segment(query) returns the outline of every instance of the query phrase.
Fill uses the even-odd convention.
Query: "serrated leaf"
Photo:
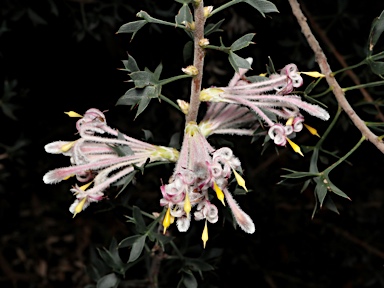
[[[121,26],[117,32],[116,33],[116,34],[123,33],[133,33],[131,39],[133,39],[135,35],[147,22],[146,20],[137,20],[139,21],[135,21],[127,23]]]
[[[277,8],[272,2],[264,0],[239,0],[239,2],[242,2],[246,3],[250,5],[261,13],[262,16],[265,17],[265,13],[278,12],[279,12]]]
[[[233,52],[229,50],[229,54],[228,58],[230,63],[236,72],[239,72],[239,68],[250,69],[251,67],[250,63],[245,59],[239,56]]]
[[[251,41],[255,34],[256,33],[249,33],[236,40],[230,47],[232,51],[236,51],[244,48],[248,46],[254,42]]]
[[[124,65],[125,69],[120,69],[122,70],[130,72],[135,72],[139,71],[139,68],[137,64],[135,59],[130,55],[128,55],[128,60],[124,60],[122,61]]]
[[[133,243],[129,258],[128,263],[131,262],[133,262],[138,259],[141,254],[144,247],[146,238],[148,236],[144,235],[142,236],[141,236]]]
[[[134,82],[135,86],[135,88],[143,88],[151,84],[156,84],[157,81],[156,80],[154,76],[154,73],[147,71],[137,71],[129,74],[129,75]]]
[[[133,206],[133,217],[135,221],[135,225],[137,230],[139,233],[143,233],[146,229],[146,225],[140,209],[136,206]]]
[[[157,83],[159,80],[163,67],[162,63],[160,63],[155,70],[153,74],[154,81]]]
[[[120,281],[114,272],[104,276],[98,280],[96,288],[111,288],[118,287],[118,285]]]
[[[374,20],[372,24],[370,33],[369,38],[369,44],[368,51],[369,49],[369,54],[371,54],[373,49],[381,35],[384,31],[384,11],[382,11],[380,15],[380,16],[375,19]]]
[[[140,100],[138,107],[138,109],[135,116],[135,119],[146,109],[149,104],[151,100],[152,99],[147,96],[148,95],[143,95],[143,96]]]
[[[135,241],[137,241],[138,238],[143,237],[140,235],[132,235],[134,236],[130,236],[124,239],[118,244],[118,248],[120,249],[121,248],[129,247],[133,245]]]
[[[223,23],[225,19],[223,19],[216,23],[210,23],[205,26],[204,31],[204,35],[207,36],[213,33],[217,32],[221,32],[224,30],[220,29],[221,24]]]
[[[193,22],[193,17],[190,9],[188,5],[189,4],[183,4],[183,5],[178,12],[178,13],[175,18],[175,21],[177,25],[182,25],[182,22],[186,22],[191,23]]]

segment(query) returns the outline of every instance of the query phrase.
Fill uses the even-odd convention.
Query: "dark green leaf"
[[[347,195],[336,186],[329,180],[329,178],[327,179],[328,185],[330,190],[337,195],[347,199],[350,200],[351,200],[348,195]]]
[[[378,17],[374,20],[372,24],[370,33],[369,38],[369,45],[368,50],[369,48],[369,54],[371,54],[373,49],[381,35],[384,31],[384,11],[382,11],[379,17]]]
[[[146,225],[140,209],[136,206],[133,206],[133,217],[135,221],[137,231],[140,233],[144,233],[144,232],[146,229]]]
[[[216,23],[210,23],[205,26],[204,31],[204,35],[207,36],[215,32],[221,32],[224,30],[220,29],[221,24],[223,23],[225,19],[223,19]]]
[[[153,74],[153,77],[156,83],[158,83],[162,70],[163,66],[162,67],[162,63],[160,63],[155,70]]]
[[[265,17],[265,13],[278,12],[277,8],[272,2],[264,0],[239,0],[239,2],[243,2],[248,4],[252,6],[252,7],[256,9],[261,13],[263,17]]]
[[[271,58],[271,57],[268,56],[269,63],[266,66],[267,71],[268,75],[275,74],[276,72],[273,62]]]
[[[156,233],[152,232],[154,233],[150,233],[150,235],[152,235],[160,244],[163,250],[164,250],[164,246],[170,242],[171,242],[173,238],[162,234]]]
[[[384,62],[369,61],[368,63],[373,73],[374,73],[382,78],[384,78],[383,76],[384,74]]]
[[[134,82],[135,86],[135,88],[143,88],[151,84],[156,84],[157,81],[156,80],[153,73],[152,72],[144,71],[136,71],[138,72],[133,72],[129,74],[129,75]]]
[[[118,249],[132,246],[135,241],[141,237],[143,236],[139,235],[132,235],[134,236],[130,236],[124,239],[118,244]]]
[[[118,285],[120,281],[114,272],[104,276],[98,280],[96,288],[111,288],[118,287]]]
[[[303,172],[298,172],[294,171],[293,173],[284,175],[281,175],[282,178],[287,178],[294,179],[308,177],[314,177],[319,176],[319,173]],[[289,169],[285,169],[283,170],[287,170]],[[292,169],[291,171],[293,171]]]
[[[137,170],[133,170],[133,171],[116,182],[112,184],[114,185],[112,186],[119,186],[123,185],[123,186],[120,190],[115,197],[116,198],[120,195],[127,186],[131,183],[134,178],[134,177],[137,172]]]
[[[183,4],[188,4],[192,2],[194,0],[174,0],[177,2]]]
[[[125,69],[120,69],[129,72],[135,72],[139,71],[139,69],[135,60],[132,56],[128,55],[128,60],[124,60],[122,61],[124,65]]]
[[[139,21],[130,22],[123,25],[122,25],[116,33],[118,34],[121,33],[133,33],[132,38],[131,38],[132,40],[135,35],[147,22],[146,20],[137,20]]]
[[[327,194],[327,186],[319,179],[320,180],[316,181],[315,193],[320,205],[321,208],[323,205],[324,200]]]
[[[334,202],[330,196],[328,195],[330,194],[328,194],[324,202],[323,208],[324,207],[338,214],[339,214],[339,212]]]
[[[250,33],[243,36],[234,42],[230,47],[232,51],[236,51],[244,48],[248,46],[254,42],[251,41],[255,34],[256,33]]]
[[[190,270],[195,271],[210,271],[214,270],[214,267],[203,260],[191,258],[187,258],[185,264]]]
[[[184,62],[188,63],[191,58],[192,60],[193,52],[193,41],[189,41],[184,45],[183,52],[183,58]]]
[[[184,21],[190,23],[194,22],[193,21],[193,17],[190,9],[188,5],[189,4],[183,4],[183,5],[179,11],[175,18],[175,21],[177,25],[181,25]]]
[[[239,68],[250,69],[251,67],[250,63],[245,59],[239,56],[233,52],[231,51],[229,51],[229,61],[232,66],[236,72],[239,72]]]
[[[151,99],[152,98],[150,98],[146,95],[144,95],[141,99],[139,104],[137,112],[135,116],[135,119],[144,111],[149,104]],[[148,88],[147,86],[146,88]]]
[[[198,286],[197,281],[195,277],[191,272],[186,272],[186,270],[183,274],[183,278],[182,278],[183,283],[186,287],[187,288],[197,288]]]
[[[251,76],[246,77],[247,80],[253,83],[258,82],[269,80],[269,78],[267,77],[255,75]]]
[[[145,241],[147,236],[146,235],[142,235],[144,236],[141,236],[133,243],[131,251],[128,262],[133,262],[138,259],[141,254],[144,247]]]

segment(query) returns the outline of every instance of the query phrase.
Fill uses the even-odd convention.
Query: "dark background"
[[[113,236],[119,241],[131,232],[123,216],[128,213],[123,203],[135,204],[148,212],[161,210],[158,204],[160,179],[168,179],[173,169],[156,168],[139,177],[135,186],[129,187],[123,197],[92,206],[73,219],[68,209],[74,198],[69,191],[73,181],[46,186],[41,178],[48,170],[70,164],[64,156],[46,154],[43,147],[53,140],[75,140],[75,120],[67,117],[63,112],[72,110],[82,113],[92,107],[105,110],[109,124],[134,137],[143,138],[142,129],[150,130],[154,136],[153,143],[167,145],[171,136],[183,128],[183,116],[168,106],[152,101],[150,107],[136,119],[128,106],[115,106],[116,101],[131,87],[126,72],[118,70],[129,53],[136,59],[140,68],[147,67],[153,71],[161,61],[164,67],[162,79],[179,74],[191,61],[184,62],[182,50],[189,37],[175,28],[146,25],[131,42],[128,34],[114,34],[122,24],[137,20],[135,14],[142,9],[155,17],[172,21],[180,5],[173,1],[146,1],[98,0],[54,1],[2,0],[0,6],[0,74],[1,118],[0,203],[0,287],[82,287],[93,282],[85,272],[95,247],[108,246]],[[277,185],[284,173],[283,167],[303,171],[308,170],[309,160],[296,155],[290,149],[279,149],[279,156],[271,147],[261,155],[262,139],[250,144],[250,139],[230,137],[235,153],[242,161],[248,188],[253,192],[235,198],[255,222],[256,231],[252,236],[235,229],[228,223],[212,225],[207,250],[218,255],[215,272],[204,273],[204,287],[384,287],[384,263],[383,156],[371,143],[365,143],[330,175],[335,184],[351,197],[352,202],[333,196],[341,215],[322,209],[311,219],[314,204],[313,185],[300,194],[301,183],[291,182],[287,185]],[[319,70],[286,1],[275,0],[279,12],[264,17],[243,3],[209,19],[215,23],[224,16],[223,33],[210,36],[211,43],[219,46],[219,35],[228,46],[245,33],[255,32],[255,44],[240,52],[241,57],[254,57],[253,69],[256,74],[264,72],[270,55],[277,69],[291,62],[296,63],[300,70]],[[383,0],[358,1],[336,0],[312,1],[303,1],[311,14],[308,18],[316,21],[348,63],[352,65],[364,59],[369,31],[373,18],[379,16],[384,7]],[[341,156],[348,152],[360,138],[360,134],[346,117],[342,117],[325,143],[325,147]],[[206,57],[205,87],[212,85],[225,85],[232,76],[233,71],[224,55],[210,50]],[[201,250],[200,239],[202,224],[194,222],[187,236],[172,230],[181,245],[186,243]],[[163,93],[172,99],[188,99],[189,81],[179,81],[164,87]],[[163,271],[159,274],[161,287],[175,287],[180,275],[170,275]],[[362,83],[381,80],[366,68],[356,69]],[[333,71],[342,68],[328,47],[320,41]],[[375,113],[359,106],[356,111],[367,121],[377,121]],[[357,90],[347,93],[348,100],[355,105],[364,99]],[[329,113],[333,116],[337,108],[330,93],[323,99],[329,106]],[[313,145],[317,139],[300,136],[297,142],[302,145]],[[310,124],[318,128],[321,135],[327,124],[310,118]],[[381,87],[368,90],[374,99],[379,99],[383,94]],[[351,79],[341,74],[339,80],[343,88],[352,85]],[[145,277],[138,269],[134,275],[127,273],[127,279]],[[215,0],[204,3],[217,7],[226,1]],[[323,158],[323,168],[335,161],[330,158]],[[382,39],[377,46],[378,52],[384,48]],[[313,80],[305,77],[305,85]]]

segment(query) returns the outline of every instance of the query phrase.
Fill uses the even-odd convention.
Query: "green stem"
[[[316,148],[320,149],[321,146],[324,141],[336,123],[342,111],[342,110],[341,106],[338,106],[338,109],[332,121],[325,132],[316,145]]]
[[[160,80],[158,84],[161,85],[165,85],[172,82],[176,81],[180,79],[188,78],[193,77],[193,76],[185,74],[182,75],[174,76],[166,79]]]
[[[330,86],[329,88],[322,92],[318,94],[309,96],[308,94],[308,96],[312,98],[317,98],[325,95],[333,90]]]
[[[365,125],[369,127],[379,127],[384,126],[384,123],[382,122],[365,122]]]
[[[160,93],[159,98],[172,106],[182,112],[181,108],[175,103],[171,100],[165,96],[161,94]]]
[[[186,29],[186,27],[184,26],[178,25],[175,23],[165,21],[155,18],[151,16],[146,12],[144,11],[140,11],[136,16],[145,20],[149,23],[161,24],[164,25],[169,26],[183,28],[181,29]]]
[[[237,3],[239,1],[235,1],[233,0],[229,2],[228,2],[217,8],[212,11],[209,16],[210,17],[215,14],[233,5]]]
[[[366,137],[364,136],[362,136],[356,145],[346,154],[342,157],[336,162],[327,168],[322,172],[325,174],[327,174],[336,167],[343,162],[359,147],[366,139]]]
[[[335,76],[335,75],[345,71],[353,69],[363,65],[366,64],[366,59],[362,61],[361,62],[351,66],[346,67],[342,69],[335,71],[330,74],[331,76]]]
[[[224,52],[228,54],[230,50],[230,48],[226,47],[221,47],[213,45],[206,45],[208,46],[204,46],[204,48],[209,49],[220,51]]]
[[[342,92],[344,92],[352,90],[364,88],[371,87],[379,86],[384,85],[384,79],[383,81],[379,81],[368,83],[357,85],[341,89],[344,91]]]

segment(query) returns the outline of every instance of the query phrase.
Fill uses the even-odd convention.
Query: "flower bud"
[[[187,68],[182,68],[182,71],[186,74],[191,76],[195,76],[198,75],[199,71],[198,70],[195,66],[191,65],[189,66],[185,67]]]
[[[213,8],[213,6],[207,6],[205,7],[204,8],[204,17],[207,18],[209,17],[211,12],[212,12]]]
[[[187,102],[183,100],[177,99],[177,103],[180,108],[185,115],[187,115],[189,111],[189,106],[191,105]]]
[[[203,38],[199,40],[199,46],[204,48],[205,46],[209,45],[209,40],[207,38]]]

